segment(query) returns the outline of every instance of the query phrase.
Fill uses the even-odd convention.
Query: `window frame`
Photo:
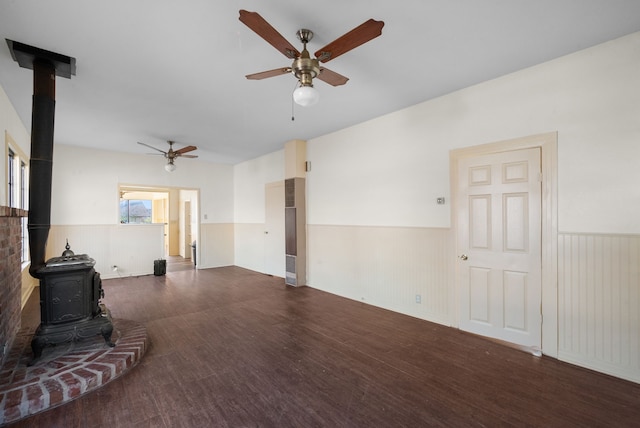
[[[23,152],[7,131],[5,131],[6,192],[6,202],[8,207],[15,208],[28,211],[29,177],[29,157]],[[21,231],[22,249],[21,260],[23,265],[30,262],[30,258],[28,236],[28,218],[24,216],[21,220]]]

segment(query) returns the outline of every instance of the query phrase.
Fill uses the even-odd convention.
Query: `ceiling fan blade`
[[[333,86],[337,86],[344,85],[349,79],[346,77],[324,67],[320,67],[320,73],[315,77]]]
[[[197,150],[197,146],[193,146],[189,145],[191,146],[187,146],[178,150],[176,150],[173,152],[179,155],[183,155],[185,153],[195,150]]]
[[[320,61],[325,63],[381,35],[384,22],[370,19],[369,20],[340,37],[319,50],[315,53],[315,57]]]
[[[198,156],[196,155],[187,155],[179,154],[176,156],[179,156],[185,158],[198,158]]]
[[[252,80],[259,80],[276,76],[292,72],[290,67],[286,67],[284,68],[280,68],[272,70],[246,75],[246,78]]]
[[[147,144],[146,143],[138,142],[138,144],[142,145],[157,151],[161,153],[166,155],[168,153],[157,148]]]
[[[256,12],[252,12],[244,10],[240,10],[239,20],[270,44],[290,59],[296,59],[301,53],[292,45],[274,28],[263,18]]]

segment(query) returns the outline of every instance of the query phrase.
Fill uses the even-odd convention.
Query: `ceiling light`
[[[306,86],[301,86],[295,89],[293,93],[293,98],[296,103],[304,107],[311,106],[315,104],[319,101],[320,95],[318,91],[313,86],[309,85],[304,85]]]
[[[168,172],[173,172],[176,168],[175,164],[172,162],[170,162],[165,165],[165,170]]]

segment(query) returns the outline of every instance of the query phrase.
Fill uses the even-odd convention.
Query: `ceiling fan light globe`
[[[176,165],[172,163],[167,163],[164,168],[168,172],[172,172],[176,169]]]
[[[306,107],[314,105],[318,103],[320,96],[319,92],[312,86],[299,86],[293,93],[293,98],[296,104]]]

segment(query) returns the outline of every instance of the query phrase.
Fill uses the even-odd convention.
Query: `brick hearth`
[[[114,331],[112,339],[117,345],[113,348],[107,347],[102,337],[98,336],[94,339],[46,348],[40,360],[30,368],[27,364],[32,360],[30,342],[34,332],[32,327],[19,330],[11,351],[7,356],[0,372],[0,425],[4,425],[70,401],[94,390],[125,373],[139,362],[147,348],[147,333],[145,327],[134,321],[113,319]]]

